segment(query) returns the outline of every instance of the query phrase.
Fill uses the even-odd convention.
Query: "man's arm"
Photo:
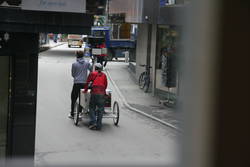
[[[72,64],[71,73],[71,74],[74,79],[75,75],[75,69],[74,64]]]
[[[91,73],[92,71],[92,66],[88,61],[88,69]]]
[[[107,78],[105,74],[104,85],[106,90],[107,89],[108,83],[107,82]]]
[[[86,93],[88,89],[88,84],[89,86],[90,81],[92,81],[93,75],[94,74],[90,73],[87,79],[87,81],[85,85],[84,86],[84,92]]]

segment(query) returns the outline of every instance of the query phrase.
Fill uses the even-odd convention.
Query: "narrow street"
[[[249,29],[249,1],[207,0],[196,1],[188,0],[0,0],[0,167],[232,167],[250,167],[249,152],[249,92]],[[93,90],[79,93],[83,87],[90,66],[83,61],[83,54],[85,60],[90,62],[98,72],[90,73],[87,86]],[[94,62],[103,62],[105,67]],[[242,89],[232,90],[236,86]]]
[[[94,131],[87,129],[88,119],[83,119],[78,126],[74,125],[72,120],[67,117],[70,110],[70,97],[72,86],[71,69],[71,65],[75,60],[74,52],[80,48],[68,48],[65,44],[39,54],[38,76],[38,88],[37,103],[35,161],[36,166],[57,165],[79,165],[122,164],[131,164],[161,165],[174,166],[178,161],[178,145],[176,132],[172,129],[135,112],[129,110],[123,105],[119,95],[115,90],[114,86],[110,81],[108,87],[113,90],[112,95],[115,100],[119,102],[120,108],[120,121],[118,126],[114,126],[112,119],[103,119],[103,127],[102,131]],[[112,78],[112,70],[119,65],[124,66],[125,62],[108,62],[106,69],[109,70]]]

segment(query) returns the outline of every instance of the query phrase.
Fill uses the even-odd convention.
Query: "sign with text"
[[[22,0],[22,3],[21,8],[24,10],[29,10],[44,11],[63,12],[83,13],[86,13],[86,0]]]
[[[12,6],[19,6],[20,5],[22,0],[0,0],[0,5],[3,6],[7,6],[5,7]]]

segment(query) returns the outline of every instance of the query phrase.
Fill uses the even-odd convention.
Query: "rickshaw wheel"
[[[77,126],[79,122],[80,110],[80,108],[78,102],[75,103],[74,112],[74,124]]]
[[[113,113],[115,116],[113,119],[114,125],[116,125],[117,127],[119,120],[119,105],[117,101],[115,101],[113,105]]]

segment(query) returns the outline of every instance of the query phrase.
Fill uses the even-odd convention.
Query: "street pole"
[[[106,3],[106,14],[105,25],[106,27],[109,23],[109,0],[107,0]]]

